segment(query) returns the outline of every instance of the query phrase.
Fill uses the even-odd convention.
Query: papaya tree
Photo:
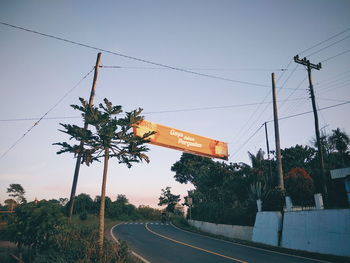
[[[150,149],[143,144],[150,142],[146,139],[154,132],[145,133],[142,138],[134,136],[132,128],[144,119],[141,115],[142,109],[134,110],[130,112],[126,112],[122,115],[123,111],[121,106],[113,106],[111,102],[106,99],[98,107],[89,105],[83,98],[80,98],[81,105],[70,105],[74,109],[80,111],[85,122],[89,128],[85,129],[76,125],[66,124],[60,124],[65,129],[59,130],[71,136],[70,140],[74,139],[76,143],[61,142],[53,144],[61,146],[61,150],[56,153],[60,154],[68,152],[72,153],[77,157],[79,152],[82,157],[82,162],[89,166],[93,162],[103,159],[104,163],[99,219],[99,245],[100,251],[102,251],[104,239],[104,221],[106,192],[106,185],[108,166],[108,162],[110,158],[116,158],[120,164],[124,164],[130,169],[134,163],[142,161],[149,162],[149,158],[145,153]],[[79,145],[79,141],[84,141],[83,149]]]

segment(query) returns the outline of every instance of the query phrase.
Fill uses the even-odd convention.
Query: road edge
[[[147,260],[140,255],[135,252],[134,251],[130,249],[131,254],[137,258],[138,259],[145,263],[151,263],[151,262]],[[114,228],[122,224],[125,224],[123,223],[119,223],[110,228],[110,234],[114,241],[118,244],[120,244],[119,240],[117,239],[113,233]]]
[[[238,242],[230,241],[231,240],[222,239],[211,236],[209,232],[207,236],[204,231],[204,233],[198,233],[190,231],[183,229],[182,228],[175,225],[171,222],[170,221],[171,226],[181,231],[182,231],[196,235],[203,236],[212,239],[222,241],[227,243],[231,243],[237,245],[252,248],[258,250],[266,251],[271,252],[277,254],[285,255],[294,257],[299,258],[316,261],[322,263],[332,263],[331,261],[327,261],[313,258],[296,255],[291,254],[277,251],[272,250],[264,248],[256,247],[252,245],[242,244]]]

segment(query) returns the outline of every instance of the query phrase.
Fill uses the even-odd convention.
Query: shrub
[[[304,169],[300,168],[292,168],[288,173],[286,177],[284,178],[287,194],[291,196],[294,205],[309,205],[313,203],[314,184],[311,177]]]
[[[262,204],[262,210],[265,211],[283,211],[284,201],[285,195],[285,191],[278,187],[275,187],[275,188],[271,190]]]

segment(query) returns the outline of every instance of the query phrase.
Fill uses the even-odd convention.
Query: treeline
[[[105,214],[107,218],[124,221],[135,220],[159,220],[161,216],[161,210],[150,207],[149,206],[141,205],[137,207],[130,203],[125,195],[118,195],[115,201],[113,201],[108,197],[106,197],[105,204]],[[74,206],[73,215],[77,216],[82,220],[86,220],[90,216],[99,214],[100,202],[100,196],[96,196],[93,200],[88,194],[83,193],[76,196]],[[42,200],[40,201],[58,205],[62,213],[66,215],[69,207],[69,202],[67,198],[58,198],[60,199]],[[20,201],[11,198],[6,200],[4,206],[0,206],[0,210],[10,211],[15,209],[17,207],[26,203],[26,201]]]
[[[118,195],[115,201],[113,201],[107,196],[105,200],[105,214],[106,218],[116,219],[121,221],[138,220],[159,220],[161,215],[161,210],[142,205],[136,208],[132,203],[131,205],[125,195]],[[96,196],[93,200],[88,194],[83,193],[77,196],[76,196],[74,204],[73,215],[79,215],[79,217],[84,219],[90,215],[98,215],[100,207],[100,196]],[[68,201],[63,208],[66,213],[69,205]]]
[[[322,192],[322,180],[318,153],[315,146],[307,146],[297,145],[282,150],[282,158],[285,188],[283,192],[277,185],[277,169],[276,158],[273,151],[271,160],[267,159],[264,152],[260,149],[256,154],[248,153],[251,160],[251,165],[244,163],[227,163],[214,161],[210,159],[184,153],[179,161],[172,166],[171,170],[175,172],[175,180],[181,183],[191,183],[195,186],[195,190],[189,192],[187,196],[192,198],[191,214],[192,219],[209,222],[242,225],[254,225],[257,208],[256,200],[262,200],[262,211],[275,211],[283,209],[285,195],[290,196],[294,205],[303,206],[314,206],[313,194]],[[326,203],[327,207],[348,207],[343,180],[330,180],[330,170],[350,166],[349,138],[345,132],[337,129],[330,134],[322,136],[322,144],[326,174],[326,183],[328,191],[328,199]]]

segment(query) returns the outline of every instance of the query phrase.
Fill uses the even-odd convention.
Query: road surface
[[[308,263],[324,262],[326,261],[315,260],[271,251],[247,246],[208,237],[188,232],[175,227],[169,224],[162,224],[155,221],[150,223],[126,223],[115,226],[111,231],[113,236],[126,241],[132,250],[146,260],[146,262],[159,263],[221,263],[225,262],[232,263]]]

